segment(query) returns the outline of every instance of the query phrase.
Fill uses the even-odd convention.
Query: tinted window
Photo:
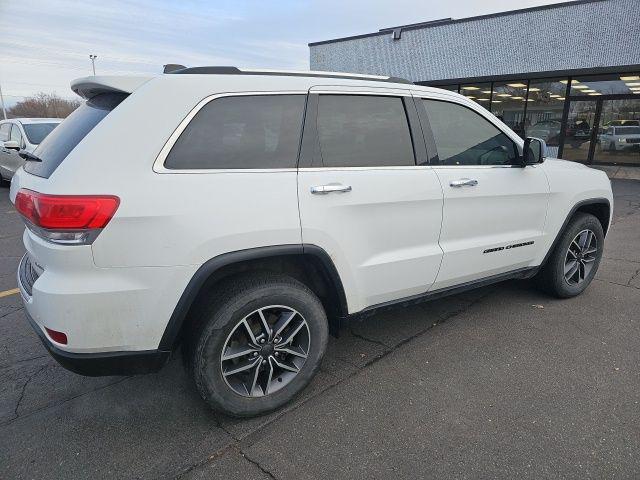
[[[165,161],[165,167],[171,169],[239,169],[292,168],[296,166],[306,95],[262,95],[225,97],[211,101],[198,112],[177,140]]]
[[[3,123],[5,124],[0,125],[0,141],[5,141],[9,140],[9,137],[11,128],[11,124],[9,123]]]
[[[460,105],[447,102],[431,100],[423,100],[426,108],[438,153],[440,164],[445,165],[506,165],[514,163],[518,155],[516,147],[512,140],[491,123],[473,110]]]
[[[22,134],[18,126],[14,124],[12,127],[10,136],[10,140],[16,141],[21,147],[22,143]]]
[[[43,162],[25,162],[24,170],[38,176],[48,178],[82,139],[119,104],[126,98],[126,94],[109,93],[98,95],[87,101],[77,109],[46,137],[34,152]]]
[[[402,99],[397,97],[383,97],[364,95],[360,96],[342,95],[320,95],[318,104],[317,127],[322,164],[326,167],[404,166],[415,165],[413,149],[408,123]]]
[[[22,124],[26,135],[30,143],[35,144],[40,144],[44,139],[59,123],[37,123],[33,124]]]

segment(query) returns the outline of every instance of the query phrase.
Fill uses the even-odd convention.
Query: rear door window
[[[408,121],[403,102],[400,97],[364,95],[320,95],[318,104],[317,129],[322,165],[326,167],[360,167],[405,166],[415,165],[413,146]]]
[[[248,169],[296,168],[306,95],[277,94],[279,95],[256,95],[223,97],[213,100],[201,108],[177,139],[166,159],[164,165],[167,169]]]
[[[68,155],[92,129],[129,95],[116,93],[104,93],[96,96],[88,100],[77,109],[45,138],[34,152],[43,162],[27,161],[24,166],[24,170],[31,174],[46,178],[52,174]]]

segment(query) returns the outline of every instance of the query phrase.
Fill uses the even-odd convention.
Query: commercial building
[[[418,84],[436,86],[461,93],[486,107],[522,136],[536,136],[546,140],[552,155],[589,164],[640,165],[640,0],[580,0],[462,19],[446,19],[382,29],[373,33],[310,43],[310,69],[396,76],[406,78]]]

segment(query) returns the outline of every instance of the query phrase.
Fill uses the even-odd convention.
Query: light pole
[[[3,117],[6,121],[7,117],[6,111],[5,107],[4,100],[2,92],[1,85],[0,86],[0,102],[2,109]]]
[[[90,53],[89,57],[92,63],[93,74],[95,77],[95,60],[97,57],[97,55],[91,54]]]

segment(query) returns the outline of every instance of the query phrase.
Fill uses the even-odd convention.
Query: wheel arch
[[[341,319],[348,314],[346,297],[340,276],[332,260],[325,250],[315,245],[297,244],[260,247],[226,253],[210,259],[197,270],[187,285],[173,311],[160,342],[159,350],[173,350],[180,341],[184,329],[188,324],[189,313],[196,304],[207,299],[207,293],[212,292],[217,284],[235,275],[259,271],[271,271],[287,274],[306,284],[320,298],[326,311],[331,332],[336,333]]]
[[[611,216],[611,204],[608,198],[593,198],[583,200],[575,204],[568,213],[552,244],[541,263],[541,267],[545,265],[555,249],[559,241],[572,219],[579,213],[588,213],[594,215],[599,221],[603,227],[603,231],[606,236],[609,227]]]

